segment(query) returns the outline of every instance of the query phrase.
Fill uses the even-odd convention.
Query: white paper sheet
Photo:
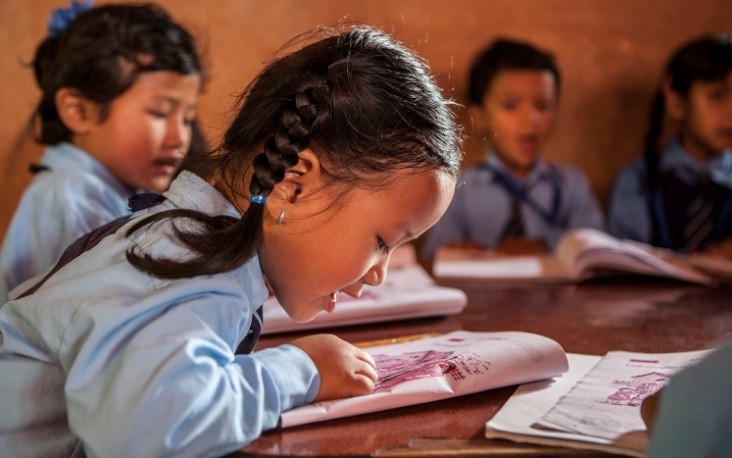
[[[643,457],[648,442],[645,434],[624,436],[613,440],[563,431],[552,430],[536,427],[535,423],[580,381],[600,360],[601,356],[568,353],[569,370],[565,373],[548,380],[521,385],[498,412],[486,424],[486,438],[505,439],[521,443],[527,443],[601,451],[638,457]]]
[[[457,331],[441,336],[403,343],[367,348],[377,363],[379,382],[374,394],[308,405],[283,413],[280,424],[285,427],[372,412],[443,399],[490,389],[550,378],[567,370],[567,358],[561,346],[553,340],[534,334],[519,332],[478,332]]]
[[[612,439],[633,431],[645,431],[645,426],[640,414],[640,405],[645,398],[655,393],[666,384],[672,375],[682,368],[699,360],[708,353],[708,349],[699,351],[661,354],[650,354],[626,352],[610,352],[551,409],[539,420],[538,425],[563,431],[601,438]]]
[[[467,303],[467,297],[461,289],[437,286],[427,272],[417,264],[391,269],[385,283],[377,287],[365,286],[361,297],[357,300],[345,294],[339,294],[336,309],[331,313],[320,313],[310,322],[297,322],[291,319],[273,296],[264,303],[264,317],[263,334],[301,330],[413,318],[454,314],[462,312]]]

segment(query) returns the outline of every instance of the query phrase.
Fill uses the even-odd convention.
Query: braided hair
[[[299,152],[308,147],[325,159],[320,165],[329,182],[372,187],[386,184],[400,168],[430,168],[444,170],[455,176],[458,172],[460,160],[460,140],[451,107],[452,103],[443,96],[424,62],[387,34],[365,26],[357,26],[340,33],[323,30],[316,31],[314,35],[324,37],[272,62],[260,73],[239,98],[238,111],[220,146],[204,159],[210,163],[202,169],[211,171],[231,196],[244,197],[238,192],[251,166],[250,195],[268,196],[285,175],[287,169],[297,164]],[[195,254],[188,260],[155,259],[144,253],[133,251],[127,253],[128,260],[138,268],[158,277],[177,278],[228,271],[242,265],[254,255],[263,238],[264,205],[251,204],[239,219],[224,215],[211,216],[190,210],[176,209],[152,215],[131,227],[130,234],[152,222],[172,217],[187,217],[201,223],[201,230],[192,232],[176,229],[176,236]]]

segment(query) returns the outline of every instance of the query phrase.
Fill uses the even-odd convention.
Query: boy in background
[[[484,162],[465,171],[458,183],[454,198],[448,210],[429,234],[422,253],[425,260],[430,261],[439,247],[447,245],[480,248],[515,254],[542,253],[553,250],[561,235],[567,230],[584,227],[604,229],[603,214],[583,172],[576,167],[548,163],[542,156],[553,127],[560,86],[560,72],[552,55],[523,42],[499,38],[477,56],[471,68],[468,92],[469,108],[477,135],[485,140],[487,153]]]

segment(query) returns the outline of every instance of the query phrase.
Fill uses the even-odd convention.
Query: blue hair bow
[[[76,17],[81,13],[92,8],[94,0],[88,0],[82,3],[75,0],[71,0],[68,8],[58,8],[54,10],[49,21],[48,30],[49,37],[56,38],[60,36],[61,34]]]

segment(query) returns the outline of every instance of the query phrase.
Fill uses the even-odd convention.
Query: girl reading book
[[[309,402],[371,393],[377,377],[372,358],[364,351],[330,334],[305,336],[284,345],[251,353],[261,329],[261,306],[271,290],[292,319],[307,320],[319,312],[335,310],[339,292],[358,297],[364,285],[382,284],[393,249],[423,233],[442,215],[451,199],[460,160],[459,141],[450,102],[443,96],[424,62],[392,37],[364,25],[338,33],[322,31],[308,38],[302,47],[269,63],[243,93],[238,111],[219,148],[208,157],[210,175],[204,178],[183,171],[162,196],[144,195],[133,202],[140,209],[131,218],[114,221],[74,243],[51,272],[0,309],[0,412],[0,448],[6,456],[70,455],[76,451],[91,456],[219,456],[236,450],[277,425],[282,412]]]

